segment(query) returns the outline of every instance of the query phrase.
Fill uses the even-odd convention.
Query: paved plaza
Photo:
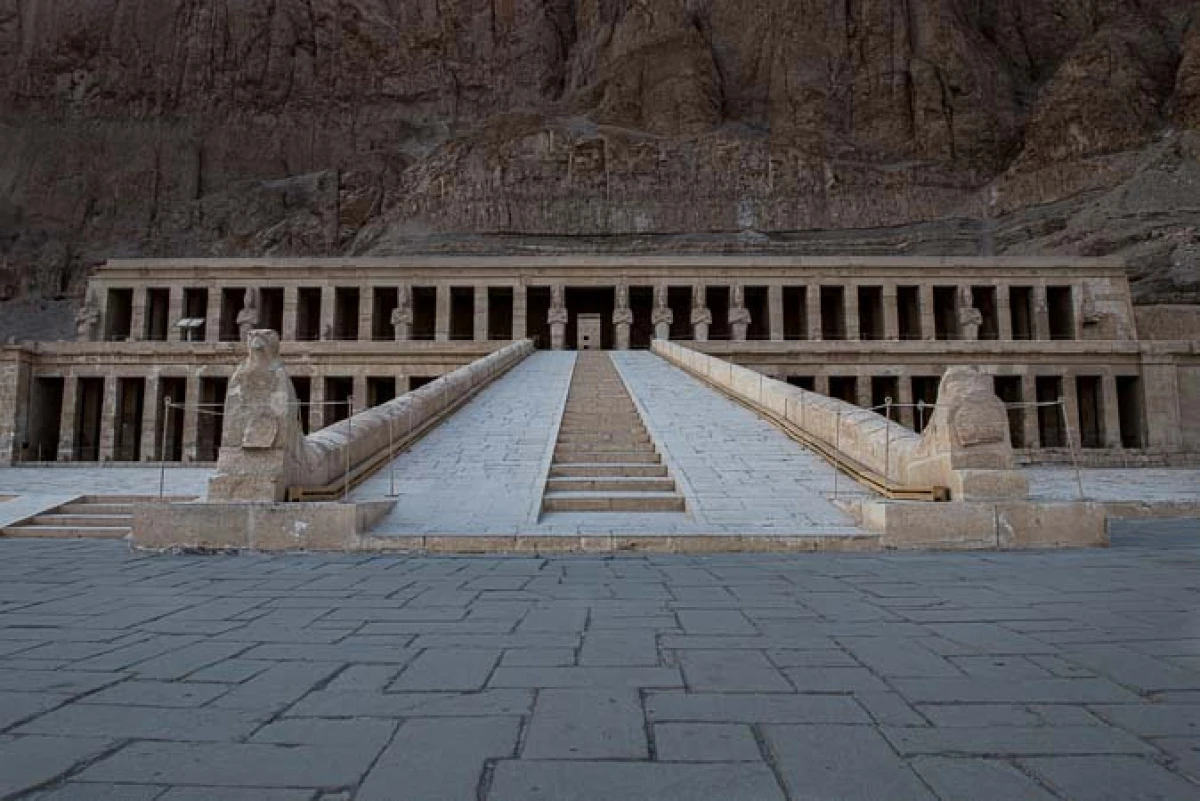
[[[1112,549],[1031,553],[664,556],[525,558],[509,557],[140,555],[115,542],[0,539],[0,798],[45,801],[374,801],[676,801],[786,799],[1195,799],[1200,793],[1200,523],[1176,521],[1120,524]]]

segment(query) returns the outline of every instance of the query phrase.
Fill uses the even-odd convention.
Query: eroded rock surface
[[[853,0],[842,4],[800,0],[254,0],[224,5],[192,0],[0,0],[0,297],[78,297],[89,266],[114,255],[315,255],[457,250],[582,249],[750,250],[861,253],[1122,253],[1130,256],[1139,302],[1199,302],[1200,143],[1200,5],[1192,0]]]

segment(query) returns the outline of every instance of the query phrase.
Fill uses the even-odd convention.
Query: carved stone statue
[[[616,288],[615,308],[613,315],[616,337],[616,350],[628,350],[630,346],[630,330],[635,317],[629,305],[628,284],[623,279]]]
[[[660,285],[655,287],[654,294],[654,307],[651,320],[655,331],[655,338],[669,341],[670,327],[674,321],[673,311],[669,308],[667,286]]]
[[[101,315],[94,293],[89,293],[83,305],[76,314],[75,319],[77,330],[77,338],[81,341],[96,341],[98,337],[98,332]]]
[[[983,318],[982,313],[979,309],[972,306],[960,306],[958,313],[958,320],[961,338],[967,341],[975,341],[979,339],[979,331],[983,323]]]
[[[693,333],[694,341],[701,342],[708,342],[709,327],[712,323],[712,314],[706,305],[706,296],[704,284],[695,284],[692,289],[692,306],[690,316],[690,321],[693,327]]]
[[[412,327],[414,319],[410,286],[404,285],[399,288],[398,297],[398,306],[392,311],[390,321],[394,329],[395,342],[409,341],[412,336]]]
[[[569,321],[569,314],[565,302],[565,291],[562,285],[554,285],[551,290],[551,306],[548,313],[548,320],[551,330],[551,349],[556,350],[565,350],[566,326]]]
[[[246,341],[251,330],[257,328],[260,323],[259,292],[257,288],[251,287],[246,289],[244,296],[243,307],[239,312],[236,319],[239,330],[240,341]]]
[[[730,305],[728,319],[731,330],[731,340],[743,343],[746,339],[747,330],[752,319],[750,313],[744,304],[744,291],[741,285],[734,285],[731,289]]]
[[[226,398],[221,448],[216,472],[210,480],[208,495],[210,501],[283,500],[287,486],[303,476],[297,474],[305,463],[305,441],[298,414],[299,405],[292,382],[285,372],[279,353],[279,334],[273,330],[254,329],[247,332],[248,355],[231,377]]]

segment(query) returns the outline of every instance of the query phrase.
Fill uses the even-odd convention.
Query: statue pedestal
[[[708,342],[709,324],[705,323],[696,323],[693,325],[694,333],[694,341],[699,342]]]
[[[629,323],[618,323],[615,327],[615,350],[630,350],[630,331],[631,327]]]
[[[733,341],[742,342],[746,341],[746,336],[748,325],[748,323],[740,322],[731,324],[732,338]]]
[[[663,322],[655,324],[655,338],[667,341],[669,340],[670,324]]]
[[[406,342],[412,339],[412,323],[399,323],[395,325],[395,341],[400,342]]]
[[[565,343],[566,323],[553,323],[550,325],[551,333],[551,350],[561,351],[565,349]]]

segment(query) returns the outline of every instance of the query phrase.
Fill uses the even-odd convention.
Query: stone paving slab
[[[560,557],[549,558],[328,555],[146,556],[113,542],[0,540],[0,797],[8,801],[235,801],[631,799],[1067,799],[1200,798],[1200,637],[1194,624],[1200,585],[1200,527],[1188,520],[1118,523],[1112,548],[1071,552]],[[160,634],[155,626],[168,618],[200,624],[196,634]]]

